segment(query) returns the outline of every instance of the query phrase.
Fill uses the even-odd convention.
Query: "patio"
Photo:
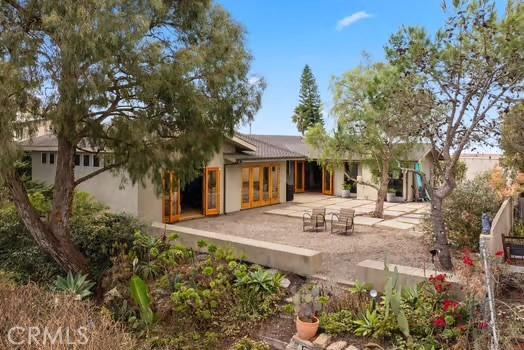
[[[181,222],[173,226],[173,230],[179,226],[220,233],[315,250],[323,253],[321,274],[331,279],[344,280],[354,280],[356,276],[356,265],[360,262],[367,259],[382,260],[386,259],[391,263],[421,268],[432,268],[431,258],[420,234],[411,230],[357,224],[354,233],[348,236],[344,235],[330,234],[329,230],[316,232],[302,232],[302,221],[298,217],[266,214],[268,207],[263,207],[241,211],[216,217],[209,217]],[[291,204],[283,204],[272,206],[272,210],[286,210],[291,206],[300,206],[298,202]],[[317,201],[312,203],[325,203],[317,197]],[[306,199],[306,196],[298,196],[298,199]]]
[[[332,213],[336,213],[342,208],[351,208],[355,210],[355,225],[371,226],[404,230],[416,230],[417,226],[422,223],[423,217],[430,212],[430,207],[429,203],[414,202],[399,203],[391,202],[384,202],[384,219],[375,218],[370,215],[373,211],[375,207],[375,201],[358,199],[336,197],[315,193],[303,193],[295,194],[294,200],[288,205],[269,209],[264,213],[292,217],[301,218],[305,212],[310,212],[312,208],[325,207],[327,215],[326,220],[330,221]]]

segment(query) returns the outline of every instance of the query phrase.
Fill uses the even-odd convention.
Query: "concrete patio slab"
[[[287,216],[292,213],[296,212],[292,210],[282,209],[274,209],[272,210],[267,211],[264,213],[279,215]]]
[[[412,224],[401,222],[393,220],[386,220],[376,224],[376,226],[391,228],[405,230],[414,228],[414,225]]]
[[[431,212],[431,208],[429,206],[426,208],[424,208],[416,210],[415,213],[420,213],[427,214]]]
[[[284,210],[297,211],[301,211],[310,210],[310,207],[309,207],[302,205],[292,205],[284,208],[286,209]]]
[[[408,223],[416,225],[420,224],[422,221],[422,219],[414,218],[410,218],[403,216],[402,216],[392,220],[395,221],[396,221]]]
[[[390,210],[386,210],[388,209],[384,210],[384,215],[389,216],[393,216],[395,217],[399,216],[403,214],[404,213],[400,211]]]
[[[404,214],[403,217],[408,218],[420,219],[424,219],[427,215],[428,214],[416,213],[406,213],[408,214]]]
[[[354,219],[355,224],[358,225],[372,226],[382,221],[383,221],[383,219],[370,217],[360,216],[356,216]]]

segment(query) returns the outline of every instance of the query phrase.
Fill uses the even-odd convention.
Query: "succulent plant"
[[[318,286],[312,286],[307,288],[300,291],[296,294],[292,298],[294,306],[294,310],[300,320],[307,322],[313,322],[315,317],[319,315],[327,301],[328,297],[323,295],[322,289]]]

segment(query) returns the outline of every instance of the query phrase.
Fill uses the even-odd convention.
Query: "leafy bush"
[[[55,283],[55,288],[57,291],[65,293],[74,296],[76,300],[81,300],[91,295],[92,294],[91,289],[95,284],[95,283],[88,280],[86,275],[82,275],[80,274],[74,275],[69,271],[66,277],[59,276]]]
[[[136,219],[124,214],[113,214],[108,212],[104,206],[93,200],[87,193],[76,193],[72,221],[72,237],[74,242],[88,257],[93,276],[98,279],[104,271],[111,267],[111,257],[132,243],[134,232],[144,227]],[[13,273],[17,281],[24,282],[31,280],[37,282],[52,283],[62,271],[55,262],[44,252],[37,245],[19,218],[14,205],[8,204],[0,209],[0,268]],[[47,215],[51,206],[50,199],[45,192],[43,193],[36,190],[30,196],[31,202],[43,216]]]
[[[491,218],[495,216],[501,204],[500,200],[496,192],[490,184],[490,174],[482,174],[473,179],[461,182],[448,198],[444,201],[444,222],[447,228],[450,243],[459,248],[465,247],[474,248],[478,247],[479,237],[482,230],[482,213],[488,213]],[[432,234],[431,225],[427,222],[426,229],[427,233]]]

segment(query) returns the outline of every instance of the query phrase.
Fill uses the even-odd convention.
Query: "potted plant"
[[[388,188],[386,199],[389,202],[393,202],[396,196],[396,192],[395,189],[390,188],[389,190]]]
[[[349,197],[352,198],[356,198],[357,196],[357,184],[356,182],[352,182],[351,184],[350,182],[350,188]]]
[[[341,195],[344,198],[349,198],[351,194],[352,184],[353,183],[344,183],[343,185],[343,189]]]
[[[293,298],[294,310],[296,314],[296,320],[295,320],[298,338],[305,340],[311,340],[316,334],[319,327],[319,321],[318,316],[322,310],[323,306],[327,301],[327,297],[321,296],[321,289],[317,286],[312,286],[295,294]]]

